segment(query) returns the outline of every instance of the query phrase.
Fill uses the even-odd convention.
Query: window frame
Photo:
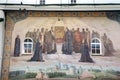
[[[71,0],[71,4],[76,4],[77,0]]]
[[[45,0],[40,0],[40,5],[45,5]]]
[[[26,37],[23,42],[23,45],[22,46],[23,46],[22,51],[23,51],[22,54],[32,54],[33,53],[33,41],[32,38],[29,37]],[[25,48],[25,43],[27,46],[29,44],[31,45],[30,52],[29,51],[25,52],[25,49],[27,49],[27,48]],[[25,42],[26,39],[30,39],[31,40],[31,42]],[[29,49],[29,48],[28,49]]]
[[[101,40],[98,38],[92,38],[91,43],[91,55],[102,55],[102,51]],[[98,40],[100,42],[95,41],[97,42],[93,42],[93,40]],[[96,47],[96,45],[99,45],[99,48]],[[95,52],[93,54],[93,50],[95,49]],[[93,48],[93,45],[95,45],[95,48]],[[98,48],[99,52],[98,54],[97,50]]]

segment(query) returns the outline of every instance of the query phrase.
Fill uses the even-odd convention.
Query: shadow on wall
[[[112,20],[118,21],[120,24],[120,12],[106,12],[107,17]]]

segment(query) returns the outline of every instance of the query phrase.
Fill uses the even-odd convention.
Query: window
[[[33,49],[33,42],[31,38],[26,38],[24,41],[24,46],[23,44],[24,48],[24,53],[32,53]]]
[[[45,0],[40,0],[40,4],[42,5],[45,5]]]
[[[93,40],[92,38],[91,48],[92,54],[96,54],[97,55],[101,54],[101,44],[99,39],[95,38]]]
[[[71,4],[76,4],[76,0],[71,0]]]

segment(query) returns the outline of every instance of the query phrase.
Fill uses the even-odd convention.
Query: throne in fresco
[[[59,21],[56,21],[54,28],[55,39],[56,43],[62,43],[63,42],[64,34],[64,28],[65,26],[62,20],[57,20]]]

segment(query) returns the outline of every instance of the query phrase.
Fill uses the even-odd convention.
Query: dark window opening
[[[40,0],[40,5],[45,5],[45,0]]]
[[[76,0],[71,0],[71,4],[76,4]]]

